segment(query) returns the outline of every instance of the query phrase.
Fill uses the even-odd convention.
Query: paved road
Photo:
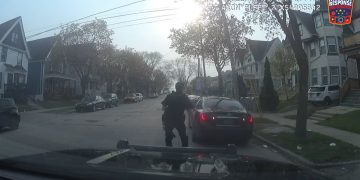
[[[160,103],[164,96],[154,99],[147,99],[140,103],[128,104],[122,104],[117,107],[96,112],[82,113],[76,113],[71,110],[65,111],[40,112],[36,111],[22,113],[22,119],[19,130],[9,131],[0,133],[0,158],[58,150],[81,148],[96,148],[105,149],[109,148],[114,149],[117,141],[120,139],[127,139],[132,144],[153,145],[164,146],[164,135],[161,123],[161,114],[162,112]],[[280,161],[287,161],[285,158],[268,148],[264,148],[262,144],[253,139],[246,147],[239,147],[239,153],[246,155],[254,155]],[[226,145],[221,143],[213,144],[198,144],[192,143],[190,138],[190,146],[196,147],[213,146],[220,147]],[[174,139],[174,146],[180,146],[180,138]]]

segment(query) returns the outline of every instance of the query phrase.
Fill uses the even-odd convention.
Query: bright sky
[[[148,10],[155,10],[173,8],[177,10],[162,11],[107,19],[108,24],[110,24],[142,18],[148,19],[108,26],[114,31],[113,41],[119,48],[130,47],[140,51],[158,51],[163,54],[166,60],[173,59],[180,56],[172,49],[170,49],[169,30],[173,27],[180,28],[186,23],[192,21],[201,14],[201,7],[197,4],[195,0],[146,0],[143,2],[137,3],[129,6],[104,13],[87,19],[82,21],[92,20],[96,17],[100,18],[117,15]],[[116,7],[138,1],[138,0],[42,0],[1,0],[0,11],[0,23],[9,20],[18,16],[22,16],[25,32],[27,36],[61,25],[73,20]],[[255,33],[249,38],[265,40],[265,33],[255,28]],[[217,74],[212,64],[208,64],[207,71],[210,76],[216,76]],[[51,32],[40,35],[28,40],[32,40],[54,35],[57,31],[51,31]],[[121,27],[122,26],[159,20],[166,20],[157,22],[133,26]]]

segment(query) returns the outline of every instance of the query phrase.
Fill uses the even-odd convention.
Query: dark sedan
[[[233,99],[222,97],[202,97],[196,105],[191,117],[192,135],[193,141],[197,141],[212,138],[219,137],[229,139],[233,139],[243,144],[247,144],[252,134],[254,119],[239,102]]]
[[[116,94],[112,93],[108,93],[104,95],[103,94],[104,101],[105,99],[106,106],[110,108],[114,106],[118,106],[119,102],[118,96]]]
[[[20,119],[20,115],[18,112],[18,108],[15,103],[13,99],[7,98],[1,98],[0,101],[0,129],[7,128],[13,129],[17,129],[19,127]]]
[[[93,112],[99,109],[104,109],[106,108],[106,104],[104,99],[100,96],[85,96],[81,101],[81,102],[75,105],[75,110],[78,112],[87,111],[91,111]]]

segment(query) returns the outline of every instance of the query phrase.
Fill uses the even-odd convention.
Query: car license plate
[[[232,125],[233,124],[233,120],[229,119],[231,120],[228,119],[226,120],[225,120],[222,122],[226,125]]]

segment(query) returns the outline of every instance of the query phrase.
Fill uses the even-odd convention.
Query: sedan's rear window
[[[246,112],[246,109],[237,101],[229,99],[209,98],[211,99],[206,99],[204,102],[204,107],[205,109],[209,109],[213,111],[231,111]]]
[[[325,87],[311,87],[310,90],[310,92],[323,92],[325,89]]]

